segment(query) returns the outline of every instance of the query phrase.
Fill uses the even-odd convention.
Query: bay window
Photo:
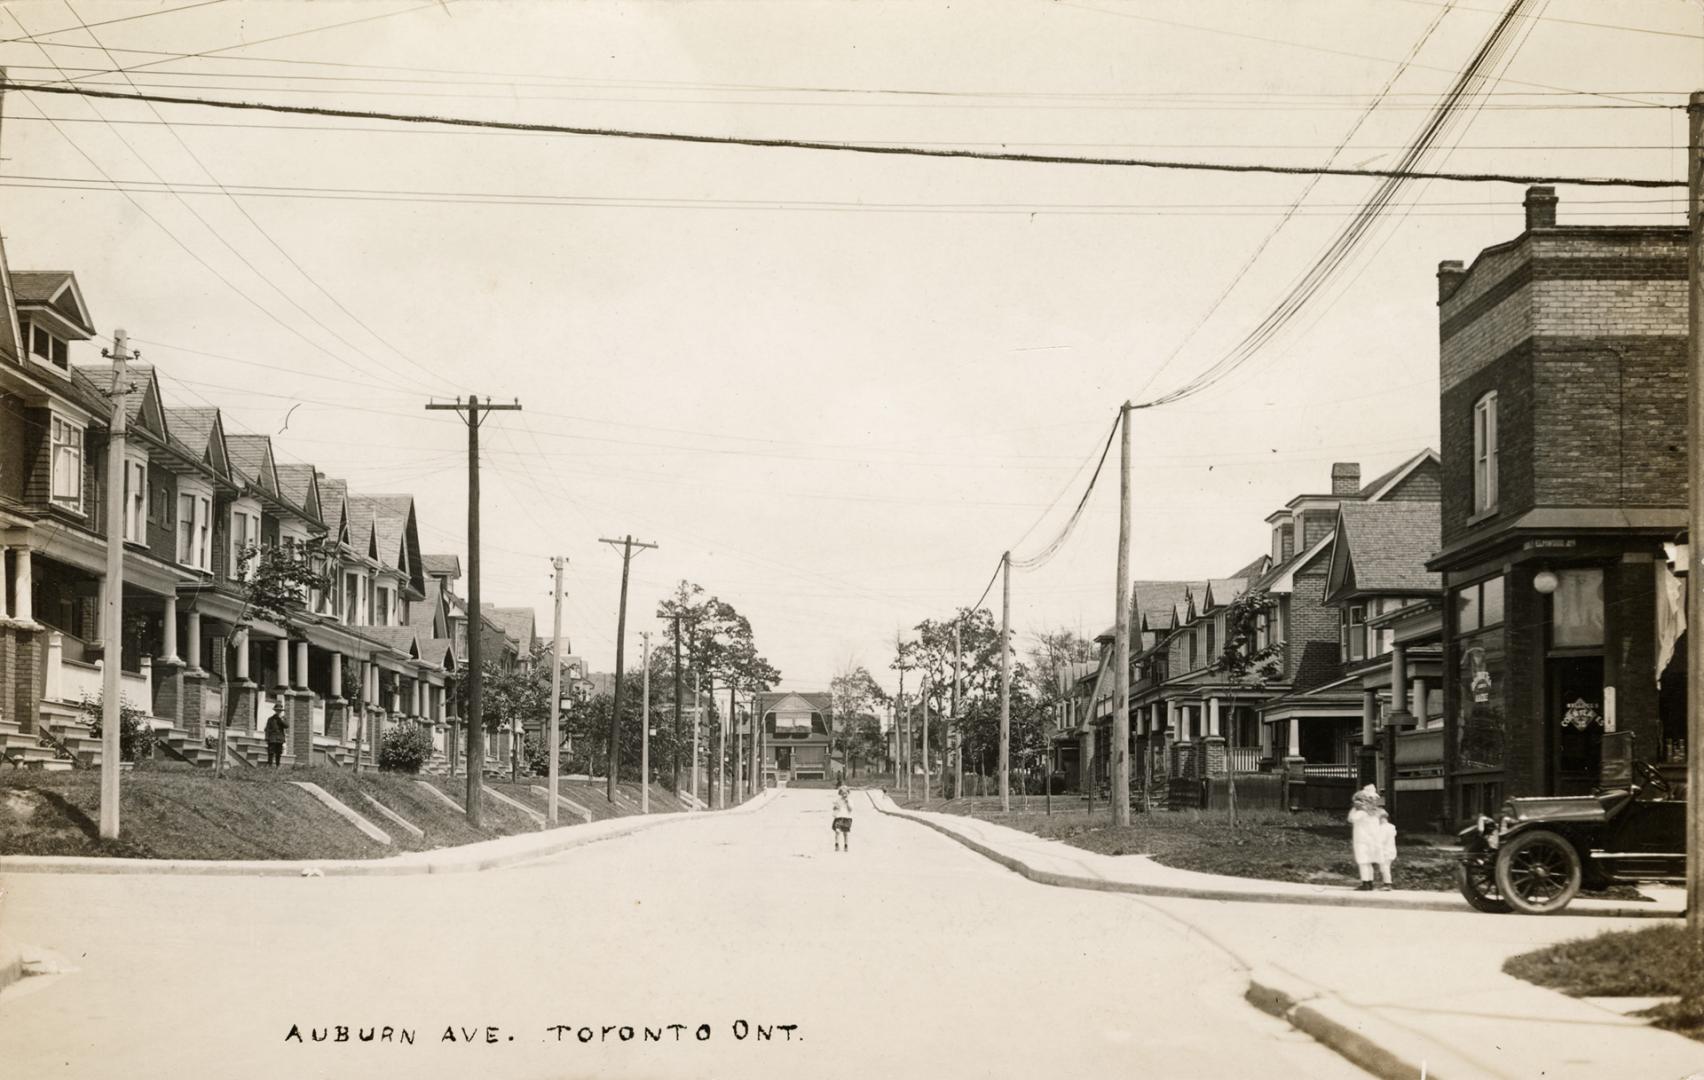
[[[258,557],[258,548],[261,536],[261,518],[258,505],[250,501],[240,501],[232,505],[231,514],[229,567],[228,576],[233,580],[252,580],[255,568],[254,564]],[[245,563],[245,553],[248,557]]]
[[[213,506],[211,489],[190,481],[180,481],[180,492],[178,497],[177,560],[180,564],[203,571],[211,571],[212,512]]]

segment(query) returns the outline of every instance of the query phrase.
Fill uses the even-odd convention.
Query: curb
[[[1385,1080],[1449,1080],[1486,1075],[1486,1069],[1424,1034],[1390,1022],[1298,976],[1270,965],[1252,966],[1233,950],[1176,913],[1144,904],[1163,917],[1187,926],[1237,963],[1249,979],[1243,996],[1251,1005],[1291,1025],[1364,1070]],[[1151,886],[1038,870],[1014,856],[1003,853],[932,820],[897,808],[885,808],[871,791],[870,799],[877,812],[927,826],[1030,880],[1052,886],[1149,896],[1272,903],[1293,903],[1347,907],[1358,906],[1436,910],[1436,906],[1360,903],[1328,897],[1314,898],[1168,886]],[[1465,904],[1442,909],[1470,911]]]
[[[879,812],[926,826],[1033,881],[1052,886],[1167,898],[1371,909],[1438,911],[1462,914],[1480,914],[1452,894],[1439,894],[1437,898],[1409,899],[1387,898],[1377,893],[1366,895],[1354,892],[1288,893],[1234,890],[1204,886],[1148,884],[1112,880],[1038,869],[1018,858],[992,848],[945,825],[901,808],[885,808],[872,797],[872,803]],[[1593,916],[1625,918],[1673,918],[1677,913],[1648,904],[1631,907],[1595,907],[1589,910]]]
[[[1289,972],[1270,966],[1250,970],[1245,999],[1258,1009],[1283,1020],[1371,1074],[1389,1080],[1412,1080],[1419,1077],[1445,1079],[1485,1075],[1485,1068],[1457,1055],[1454,1051],[1421,1034],[1390,1023]]]
[[[678,812],[605,819],[612,827],[591,832],[593,824],[565,825],[543,833],[526,833],[455,847],[368,860],[160,860],[73,856],[0,856],[0,875],[15,873],[146,874],[175,875],[288,877],[317,876],[385,876],[477,872],[532,861],[600,841],[628,835],[655,826],[754,810],[768,804],[774,794],[761,794],[738,806],[722,811]],[[523,845],[511,843],[519,837],[533,842]]]

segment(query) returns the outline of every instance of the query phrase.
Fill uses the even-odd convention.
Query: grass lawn
[[[1658,1006],[1642,1014],[1658,1026],[1704,1042],[1704,952],[1689,939],[1685,925],[1679,923],[1638,930],[1604,933],[1595,937],[1565,942],[1510,958],[1503,966],[1507,974],[1574,996],[1637,997],[1679,996],[1679,1001]]]
[[[1029,796],[1029,811],[1020,810],[1021,797],[1013,797],[1013,813],[1001,815],[997,797],[972,797],[951,801],[931,800],[928,810],[974,816],[1099,853],[1113,855],[1147,854],[1166,866],[1203,872],[1280,881],[1351,886],[1359,880],[1351,854],[1348,824],[1332,816],[1315,812],[1243,811],[1234,829],[1225,812],[1190,811],[1137,813],[1130,827],[1112,826],[1108,806],[1098,802],[1092,816],[1077,796],[1054,796],[1054,814],[1045,814],[1043,796]],[[1399,889],[1454,890],[1454,852],[1441,846],[1444,839],[1402,834],[1393,875]],[[920,798],[894,800],[907,808],[921,808]]]
[[[234,767],[220,780],[209,770],[180,764],[153,762],[123,773],[121,784],[121,838],[115,842],[99,839],[99,770],[58,772],[0,771],[0,854],[111,856],[137,858],[232,859],[334,859],[383,857],[405,851],[463,844],[536,829],[531,818],[487,799],[484,826],[475,831],[461,814],[420,788],[412,776],[367,770],[358,778],[350,771],[331,767],[270,769]],[[314,782],[392,835],[393,846],[376,843],[294,784],[291,780]],[[361,797],[365,791],[426,833],[418,840],[383,817]],[[458,802],[463,792],[444,786]]]

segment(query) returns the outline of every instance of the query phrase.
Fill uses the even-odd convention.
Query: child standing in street
[[[1387,812],[1375,786],[1370,784],[1355,793],[1347,819],[1352,828],[1352,848],[1360,879],[1357,891],[1374,891],[1374,866],[1378,868],[1381,880],[1377,887],[1381,891],[1392,891],[1391,867],[1395,857],[1395,828],[1389,821]]]
[[[843,784],[838,788],[832,811],[832,826],[836,851],[849,850],[850,831],[852,823],[852,810],[849,794],[849,788]]]

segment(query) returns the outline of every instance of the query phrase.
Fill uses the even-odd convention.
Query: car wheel
[[[1518,835],[1505,843],[1499,851],[1494,869],[1499,894],[1514,910],[1526,914],[1553,914],[1565,908],[1578,892],[1582,878],[1581,862],[1572,844],[1555,832],[1536,830]]]
[[[1494,861],[1489,857],[1478,861],[1458,863],[1456,871],[1457,886],[1461,894],[1474,909],[1484,913],[1501,914],[1510,912],[1510,906],[1501,896],[1497,886]]]

